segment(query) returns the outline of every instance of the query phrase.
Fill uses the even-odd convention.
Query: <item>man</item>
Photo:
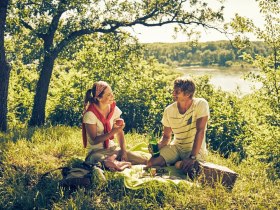
[[[152,157],[148,162],[147,167],[173,165],[178,161],[182,160],[180,167],[186,173],[193,165],[196,159],[203,159],[207,154],[205,136],[209,114],[209,109],[208,102],[202,98],[194,98],[195,86],[193,79],[189,77],[179,77],[174,82],[173,97],[175,102],[169,105],[164,111],[162,122],[164,127],[163,131],[163,135],[158,145],[160,150],[160,157]],[[173,132],[174,138],[172,142],[171,140]]]

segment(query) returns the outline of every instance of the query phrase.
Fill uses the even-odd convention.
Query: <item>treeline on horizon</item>
[[[205,66],[214,65],[224,67],[229,67],[234,65],[238,65],[243,66],[244,62],[242,56],[244,52],[249,53],[253,58],[256,55],[260,55],[266,57],[271,54],[270,49],[265,42],[260,41],[250,42],[250,45],[245,48],[241,49],[235,47],[233,42],[224,40],[220,41],[198,42],[189,42],[167,43],[145,43],[145,56],[148,57],[154,56],[160,63],[169,65],[170,66]]]

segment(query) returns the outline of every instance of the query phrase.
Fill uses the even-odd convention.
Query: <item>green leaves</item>
[[[245,133],[245,141],[243,144],[244,150],[248,156],[248,158],[256,159],[267,164],[269,169],[268,173],[273,178],[278,177],[274,174],[279,174],[279,146],[280,132],[279,128],[280,118],[280,73],[279,69],[280,57],[279,55],[280,51],[280,20],[279,13],[280,3],[279,1],[265,0],[258,0],[260,11],[264,18],[265,23],[263,27],[259,28],[244,18],[237,16],[231,26],[238,32],[240,33],[237,40],[239,44],[242,44],[241,35],[249,35],[244,32],[249,32],[261,40],[268,46],[269,50],[266,55],[257,54],[252,56],[247,53],[243,53],[243,59],[253,64],[253,66],[260,70],[257,74],[250,73],[246,77],[247,79],[263,83],[262,88],[252,95],[245,98],[242,102],[242,108],[244,115],[244,119],[248,122],[244,129]],[[247,38],[247,43],[249,43]]]
[[[106,81],[112,86],[117,104],[123,112],[122,116],[126,123],[126,131],[136,130],[140,132],[146,132],[152,128],[158,131],[162,129],[161,121],[163,109],[172,101],[171,92],[171,81],[180,74],[178,74],[161,66],[153,59],[145,61],[143,57],[142,47],[132,38],[125,33],[120,34],[104,35],[99,37],[98,41],[93,42],[90,36],[86,37],[80,41],[81,45],[78,52],[71,55],[71,60],[66,59],[66,54],[73,52],[69,46],[69,52],[64,52],[58,61],[54,73],[49,92],[47,108],[48,122],[52,124],[80,125],[81,121],[81,115],[83,107],[83,101],[84,95],[87,89],[91,88],[94,82],[100,80]]]

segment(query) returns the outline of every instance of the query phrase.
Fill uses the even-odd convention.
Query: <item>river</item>
[[[239,96],[243,96],[245,95],[253,92],[253,88],[259,89],[262,85],[262,84],[258,82],[254,82],[247,80],[243,79],[244,75],[250,72],[258,73],[258,70],[254,69],[232,68],[218,68],[196,67],[180,67],[176,69],[180,71],[181,71],[187,75],[199,76],[206,75],[210,76],[210,83],[214,85],[217,89],[220,88],[224,91],[232,92],[234,93],[238,93]]]

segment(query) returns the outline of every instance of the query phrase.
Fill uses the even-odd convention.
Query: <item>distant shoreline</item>
[[[224,70],[235,70],[254,71],[258,71],[258,69],[252,66],[248,66],[244,67],[236,66],[225,67],[221,66],[200,66],[194,65],[196,66],[181,66],[175,67],[175,69],[180,71],[189,70],[198,70],[209,71]]]

